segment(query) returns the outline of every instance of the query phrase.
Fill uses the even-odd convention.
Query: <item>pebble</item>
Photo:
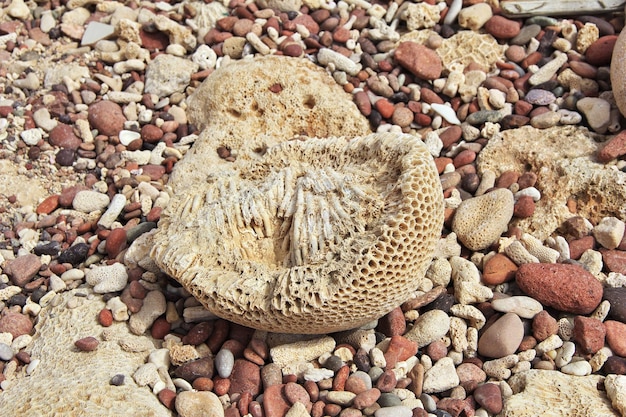
[[[89,249],[89,245],[82,243],[76,243],[66,250],[60,254],[57,260],[60,264],[67,263],[76,266],[84,261],[87,257]]]
[[[610,250],[615,249],[619,246],[623,239],[626,228],[625,222],[615,217],[605,217],[593,228],[593,234],[597,242],[605,248]]]
[[[395,50],[394,57],[399,64],[417,77],[424,80],[434,80],[440,77],[443,68],[441,60],[435,51],[423,45],[410,41],[400,43]]]
[[[518,315],[513,313],[506,313],[491,325],[480,337],[478,343],[478,352],[483,356],[491,358],[501,358],[511,354],[515,353],[521,342],[524,336],[524,326]]]
[[[414,324],[413,328],[403,336],[410,341],[416,342],[419,348],[426,346],[432,342],[441,338],[447,334],[450,328],[450,318],[443,310],[431,310],[420,315]]]
[[[88,120],[93,129],[97,129],[100,134],[111,136],[118,135],[120,131],[124,128],[124,123],[126,122],[126,118],[123,113],[122,109],[118,104],[108,100],[102,100],[89,106],[88,111]]]
[[[497,189],[493,191],[478,197],[471,198],[462,202],[455,212],[452,225],[452,229],[457,235],[459,240],[468,248],[472,250],[481,250],[486,248],[497,240],[503,232],[507,230],[509,222],[513,216],[514,204],[513,194],[507,189]]]
[[[220,377],[224,378],[228,378],[230,376],[233,369],[235,359],[233,354],[230,350],[226,349],[221,349],[217,354],[215,358],[215,367]]]
[[[190,361],[178,366],[174,372],[175,376],[182,378],[193,383],[196,379],[203,378],[212,378],[214,374],[214,361],[212,357],[206,357]]]
[[[0,333],[10,333],[14,339],[22,335],[30,334],[33,328],[33,324],[29,317],[25,315],[18,313],[5,310],[0,317]]]
[[[396,405],[398,406],[384,407],[379,409],[374,412],[374,417],[410,417],[413,415],[411,409],[405,406],[401,405]]]
[[[153,323],[158,317],[166,311],[166,303],[165,298],[162,292],[155,290],[148,292],[148,293],[143,301],[143,304],[139,312],[132,315],[129,321],[129,327],[132,333],[138,335],[142,335]]]
[[[615,354],[622,357],[626,357],[626,324],[624,323],[613,320],[608,320],[603,323],[606,329],[606,341],[608,345],[613,352]]]
[[[83,141],[75,135],[72,127],[66,124],[62,123],[58,123],[49,133],[48,141],[51,145],[66,149],[77,150]]]
[[[588,353],[594,354],[602,348],[604,347],[605,342],[606,330],[602,322],[598,319],[581,316],[576,316],[574,319],[573,340],[577,343],[580,349],[585,353],[590,354]]]
[[[85,213],[89,213],[105,209],[109,205],[110,201],[108,195],[95,191],[87,190],[79,191],[75,196],[72,202],[72,205],[75,210],[80,211]]]
[[[512,280],[515,278],[515,274],[518,268],[514,262],[503,253],[498,253],[489,258],[483,267],[482,282],[487,285],[498,285]]]
[[[581,361],[572,362],[562,367],[560,370],[562,372],[569,375],[583,376],[591,374],[592,370],[591,365],[586,361],[583,360]]]
[[[5,361],[9,361],[13,358],[14,354],[13,350],[10,346],[4,343],[0,343],[0,360]]]
[[[601,283],[590,273],[578,265],[564,264],[551,264],[531,263],[520,266],[516,275],[516,281],[521,290],[544,305],[565,312],[576,314],[589,314],[600,304],[603,292]]]
[[[176,412],[182,417],[225,417],[224,409],[217,395],[209,391],[182,391],[176,396],[175,405]]]
[[[425,372],[423,386],[423,392],[428,393],[437,393],[445,391],[455,387],[459,384],[460,381],[456,372],[453,358],[445,357],[436,362],[430,369]]]
[[[545,310],[543,310],[533,317],[532,326],[532,334],[535,339],[540,342],[548,338],[549,337],[557,334],[559,327],[557,320],[553,317]]]
[[[92,336],[87,336],[89,337],[82,338],[74,342],[75,346],[81,351],[86,352],[90,352],[96,350],[99,344],[99,342],[96,338]]]
[[[584,115],[591,128],[596,132],[601,134],[605,134],[611,121],[610,116],[610,105],[606,100],[595,97],[585,97],[577,101],[576,106],[579,111]]]
[[[598,162],[604,163],[608,162],[621,156],[626,155],[626,129],[617,134],[607,141],[597,155]]]
[[[610,318],[621,322],[626,323],[626,287],[620,287],[616,288],[605,288],[603,294],[603,299],[608,300],[610,304],[610,308],[608,316]]]
[[[322,65],[327,66],[332,63],[337,70],[343,71],[350,75],[355,76],[360,71],[361,67],[348,58],[333,50],[328,48],[321,48],[318,52],[317,58],[318,62]]]
[[[229,394],[232,395],[236,393],[240,394],[246,391],[251,393],[254,396],[258,395],[261,391],[262,384],[261,381],[261,375],[259,366],[245,359],[236,359],[230,377],[230,385]]]
[[[519,35],[521,28],[519,22],[512,20],[500,15],[494,15],[486,22],[484,27],[485,31],[498,39],[508,39],[513,38]]]
[[[537,314],[543,310],[543,307],[540,302],[530,297],[524,296],[512,296],[492,300],[491,305],[492,308],[497,311],[507,313],[514,313],[521,318],[530,319],[534,318]]]
[[[26,254],[6,262],[3,272],[9,276],[12,283],[17,286],[23,287],[34,278],[39,271],[42,265],[39,256],[32,254]]]
[[[610,64],[614,49],[617,39],[617,35],[609,35],[601,37],[590,45],[586,50],[584,54],[587,62],[590,64],[598,67],[608,65]]]

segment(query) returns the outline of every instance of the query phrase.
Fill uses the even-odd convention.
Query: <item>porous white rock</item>
[[[161,314],[165,313],[166,309],[166,301],[162,291],[154,290],[147,293],[140,311],[132,315],[129,320],[129,327],[132,333],[139,335],[143,334]]]
[[[428,393],[439,393],[455,387],[460,384],[459,378],[456,372],[455,364],[452,359],[453,358],[445,357],[438,361],[428,370],[424,373],[423,392]]]
[[[102,210],[108,206],[110,202],[108,195],[96,191],[88,190],[84,190],[78,192],[75,196],[72,202],[72,205],[75,210],[83,212],[88,213],[99,210]]]
[[[90,269],[86,272],[86,282],[94,287],[94,292],[99,293],[106,293],[120,291],[124,289],[128,280],[128,274],[125,266],[119,262],[111,265],[96,266]]]
[[[328,66],[332,64],[336,70],[344,71],[350,75],[354,76],[361,70],[361,66],[343,55],[331,49],[327,48],[321,48],[318,52],[317,57],[318,63],[324,66]]]
[[[604,384],[607,395],[611,402],[614,409],[618,410],[622,415],[626,415],[626,375],[618,375],[612,374],[605,377]]]
[[[124,194],[118,192],[111,200],[106,211],[103,214],[98,221],[98,225],[104,228],[110,228],[113,223],[118,217],[126,204],[127,200]]]
[[[619,245],[623,238],[626,227],[625,222],[615,217],[604,217],[593,229],[593,234],[596,240],[606,249],[615,249]]]
[[[450,317],[442,310],[435,309],[426,312],[419,317],[415,322],[413,326],[404,336],[406,338],[418,344],[418,347],[422,347],[427,345],[436,340],[439,340],[447,334],[450,328]]]
[[[159,55],[149,63],[146,70],[144,93],[155,94],[160,97],[166,97],[176,92],[182,93],[189,84],[192,74],[198,70],[198,64],[192,61],[167,54]]]
[[[515,374],[508,382],[514,394],[504,398],[503,410],[500,415],[511,417],[521,417],[530,415],[584,417],[592,416],[597,417],[618,417],[616,411],[611,407],[611,403],[607,396],[609,388],[606,393],[598,389],[604,378],[599,375],[578,376],[568,375],[558,371],[538,370],[535,369]]]
[[[272,362],[275,363],[282,368],[293,362],[295,357],[302,361],[310,361],[316,359],[323,354],[334,350],[336,343],[334,339],[328,336],[324,337],[284,344],[272,347],[270,350],[270,357],[272,358]]]
[[[493,291],[480,283],[480,273],[475,264],[470,261],[459,256],[455,256],[449,259],[452,270],[452,278],[455,290],[454,294],[457,301],[461,304],[471,304],[483,302],[493,297]]]
[[[513,215],[514,200],[513,195],[510,190],[500,188],[478,197],[471,198],[463,201],[456,211],[453,218],[452,229],[457,235],[459,240],[468,248],[476,251],[481,250],[486,248],[497,240],[503,232],[507,230],[508,224]]]

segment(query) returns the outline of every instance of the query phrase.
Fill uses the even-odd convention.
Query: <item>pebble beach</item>
[[[363,0],[256,0],[191,1],[5,0],[0,3],[0,414],[9,416],[354,417],[436,417],[626,416],[626,73],[620,65],[626,55],[623,8],[609,11],[593,9],[574,14],[511,13],[503,0],[441,0],[379,2]],[[181,194],[201,192],[206,171],[262,151],[253,146],[260,137],[268,146],[309,137],[362,137],[418,137],[439,176],[435,192],[442,200],[441,227],[424,271],[398,304],[356,329],[332,323],[325,332],[298,334],[288,327],[274,332],[247,327],[208,311],[183,280],[155,248],[156,233],[171,223]],[[214,251],[175,232],[166,235],[191,253]],[[261,100],[264,94],[286,97],[285,106],[273,107]],[[373,303],[366,298],[349,303],[356,316]]]

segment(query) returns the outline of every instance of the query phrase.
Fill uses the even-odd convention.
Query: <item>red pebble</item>
[[[394,105],[388,100],[384,98],[382,98],[375,102],[375,107],[384,119],[385,118],[390,118],[393,114],[394,109]]]
[[[127,236],[126,231],[122,228],[116,228],[111,231],[106,239],[105,248],[107,254],[110,258],[114,258],[125,248],[126,244]]]
[[[173,410],[175,405],[176,394],[177,393],[169,389],[165,388],[158,393],[158,397],[162,404],[168,408],[168,409]]]
[[[74,344],[81,351],[89,352],[92,351],[96,350],[99,344],[99,341],[95,338],[91,336],[77,340]]]
[[[103,309],[99,312],[98,317],[98,321],[100,325],[104,327],[108,327],[112,325],[113,321],[113,317],[111,311],[107,309]]]
[[[151,330],[151,336],[156,339],[162,339],[170,332],[171,326],[169,322],[164,318],[158,318],[152,325]]]

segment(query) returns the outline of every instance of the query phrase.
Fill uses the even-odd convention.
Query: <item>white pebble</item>
[[[133,141],[141,138],[141,134],[138,132],[127,130],[121,130],[118,136],[121,144],[125,146],[127,146]]]
[[[234,362],[234,355],[230,350],[226,349],[221,349],[217,354],[215,358],[215,366],[218,373],[220,377],[224,378],[228,378],[233,370]]]
[[[335,375],[333,371],[325,368],[312,368],[305,371],[303,375],[304,380],[307,381],[319,382],[325,379],[331,378]]]
[[[100,218],[98,222],[98,225],[104,228],[110,228],[117,218],[123,209],[126,204],[127,200],[124,194],[119,193],[114,196],[109,205],[106,211]]]
[[[361,66],[357,64],[353,61],[341,54],[331,49],[327,48],[321,48],[318,52],[317,58],[319,63],[324,66],[331,64],[338,70],[344,71],[350,75],[354,76],[361,70]]]
[[[461,123],[457,116],[455,111],[449,106],[443,104],[433,103],[431,105],[432,110],[434,111],[442,117],[449,123],[457,125],[461,125]]]
[[[593,234],[596,239],[604,248],[612,250],[618,247],[625,233],[626,225],[624,221],[614,217],[604,217],[593,229]]]
[[[582,360],[580,361],[572,362],[565,366],[560,369],[563,373],[570,375],[583,376],[591,374],[592,368],[589,362]]]
[[[521,190],[515,193],[515,200],[517,201],[520,197],[525,196],[529,196],[536,202],[540,200],[541,198],[541,194],[539,190],[534,187],[529,187]]]
[[[543,310],[542,304],[533,298],[526,296],[512,296],[509,297],[492,300],[491,306],[497,311],[507,313],[511,312],[516,314],[522,318],[530,319]]]
[[[26,144],[30,146],[36,146],[43,137],[43,131],[39,128],[33,128],[25,130],[20,133],[20,137]]]
[[[26,369],[26,373],[27,375],[31,375],[35,370],[38,366],[40,362],[40,359],[33,359],[27,367]]]

